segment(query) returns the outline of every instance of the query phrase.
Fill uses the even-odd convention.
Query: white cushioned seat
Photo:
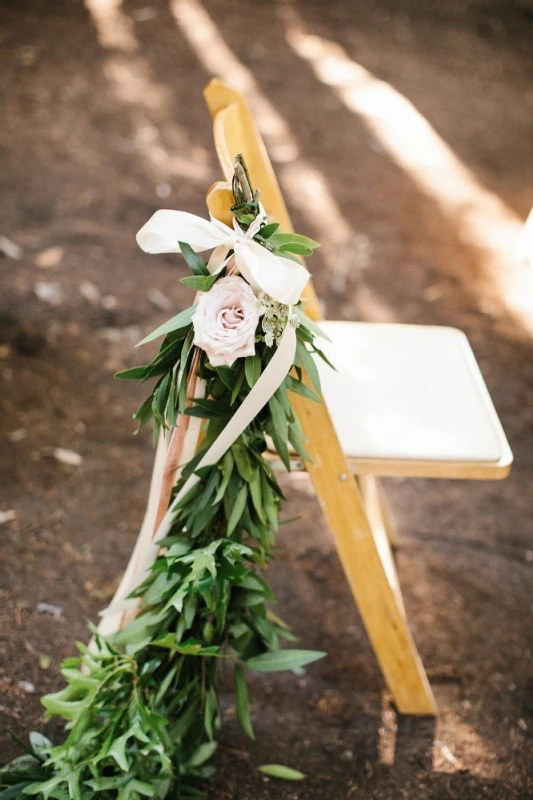
[[[356,471],[381,475],[411,475],[466,478],[502,478],[508,473],[512,459],[511,451],[466,336],[461,331],[446,327],[414,325],[325,321],[319,324],[332,342],[320,340],[320,345],[338,371],[334,371],[319,358],[318,363],[324,396],[345,453],[354,461]]]

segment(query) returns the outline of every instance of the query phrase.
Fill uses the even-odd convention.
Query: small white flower
[[[262,327],[265,334],[265,343],[268,347],[272,347],[274,343],[278,343],[288,322],[294,327],[298,327],[300,321],[297,315],[292,311],[288,305],[279,302],[263,292],[259,295],[260,313],[263,317],[262,323]]]
[[[192,319],[194,330],[194,344],[204,350],[213,366],[232,365],[237,358],[255,355],[255,334],[260,314],[258,301],[250,285],[243,279],[237,276],[230,276],[218,280],[209,291],[201,294],[196,310]]]

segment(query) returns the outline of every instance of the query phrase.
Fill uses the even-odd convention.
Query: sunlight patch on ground
[[[139,154],[150,166],[155,178],[170,193],[171,189],[166,182],[174,177],[187,179],[196,183],[204,183],[211,179],[210,155],[206,149],[188,142],[187,133],[168,115],[173,109],[172,97],[166,86],[152,78],[149,63],[138,54],[139,44],[135,36],[132,20],[122,11],[122,0],[84,0],[95,26],[100,44],[107,50],[116,51],[105,60],[103,69],[111,89],[118,100],[129,106],[134,130],[131,142],[124,140],[120,141],[120,148],[133,154]]]
[[[462,719],[459,714],[449,711],[437,718],[435,737],[433,748],[433,771],[438,772],[453,773],[466,770],[471,773],[485,779],[498,779],[504,774],[496,752],[493,751],[489,742],[485,740],[473,726]],[[441,701],[438,707],[445,708]],[[483,764],[482,769],[477,765]],[[439,701],[439,692],[436,697]]]
[[[464,771],[486,780],[496,780],[504,776],[500,760],[490,741],[485,738],[452,709],[461,706],[461,691],[459,685],[452,682],[448,685],[438,684],[434,687],[440,714],[433,720],[421,717],[412,719],[412,723],[406,726],[407,718],[402,718],[395,710],[392,696],[388,690],[382,691],[381,724],[378,730],[377,746],[380,763],[390,767],[403,761],[406,757],[417,760],[420,765],[427,764],[434,772],[452,774]]]
[[[115,49],[129,53],[135,52],[138,48],[138,43],[134,35],[132,20],[121,11],[122,0],[85,0],[85,4],[96,26],[99,43],[106,49]]]
[[[343,291],[346,286],[347,277],[358,235],[342,213],[330,191],[323,175],[314,167],[302,158],[297,140],[285,120],[262,92],[250,70],[242,64],[226,43],[216,25],[198,0],[170,0],[172,12],[181,31],[194,50],[200,62],[209,73],[231,84],[244,93],[251,107],[270,154],[279,165],[278,172],[284,193],[296,209],[308,219],[321,243],[321,256],[331,275],[337,291]]]
[[[533,332],[533,272],[524,265],[518,254],[518,244],[524,223],[497,196],[482,186],[410,101],[389,84],[379,79],[359,64],[350,59],[339,45],[322,37],[307,33],[295,10],[284,13],[287,42],[298,55],[309,63],[318,79],[333,89],[347,108],[361,118],[391,157],[454,224],[459,238],[466,244],[474,247],[481,255],[483,272],[507,309],[520,317],[520,321]]]
[[[518,251],[519,257],[533,269],[533,209],[532,209],[527,219],[520,237]]]

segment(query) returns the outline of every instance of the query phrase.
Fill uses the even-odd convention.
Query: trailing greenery
[[[149,574],[131,595],[140,599],[140,614],[122,630],[108,639],[95,634],[91,648],[78,644],[79,656],[65,661],[61,671],[67,685],[60,691],[42,698],[48,717],[57,716],[65,720],[66,740],[56,747],[38,734],[32,734],[28,754],[13,762],[0,773],[1,799],[29,796],[75,800],[203,797],[199,784],[214,772],[208,762],[215,751],[220,722],[218,683],[221,671],[233,672],[237,718],[244,732],[253,739],[246,674],[247,670],[263,672],[298,669],[325,655],[320,652],[281,648],[282,642],[294,642],[294,636],[270,607],[276,600],[262,573],[272,556],[283,495],[265,453],[269,436],[286,468],[290,469],[289,443],[301,458],[307,459],[302,431],[290,403],[291,391],[319,401],[320,387],[314,356],[322,354],[314,342],[319,331],[298,306],[297,349],[294,367],[265,407],[218,463],[199,470],[200,481],[179,501],[171,529]],[[193,352],[192,305],[156,330],[144,342],[163,337],[158,353],[148,365],[129,369],[116,376],[123,379],[156,380],[147,398],[135,415],[141,427],[153,420],[154,438],[175,426],[180,413],[204,419],[202,444],[196,456],[184,469],[173,498],[251,390],[276,350],[268,344],[260,322],[257,331],[255,356],[237,359],[233,366],[213,367],[201,351],[197,376],[206,383],[205,397],[187,405],[187,384]],[[279,234],[277,224],[264,224],[255,239],[276,253],[307,255],[317,243],[295,234]],[[180,246],[193,275],[182,280],[195,291],[208,291],[214,281],[202,259],[185,244]],[[237,186],[235,216],[245,229],[259,212],[256,196],[245,200]],[[288,779],[302,779],[303,774],[282,766],[268,765],[262,771]]]

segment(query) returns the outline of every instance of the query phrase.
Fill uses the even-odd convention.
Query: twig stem
[[[245,201],[253,201],[254,197],[249,176],[242,154],[238,154],[235,159],[234,166],[234,173],[241,187]]]

